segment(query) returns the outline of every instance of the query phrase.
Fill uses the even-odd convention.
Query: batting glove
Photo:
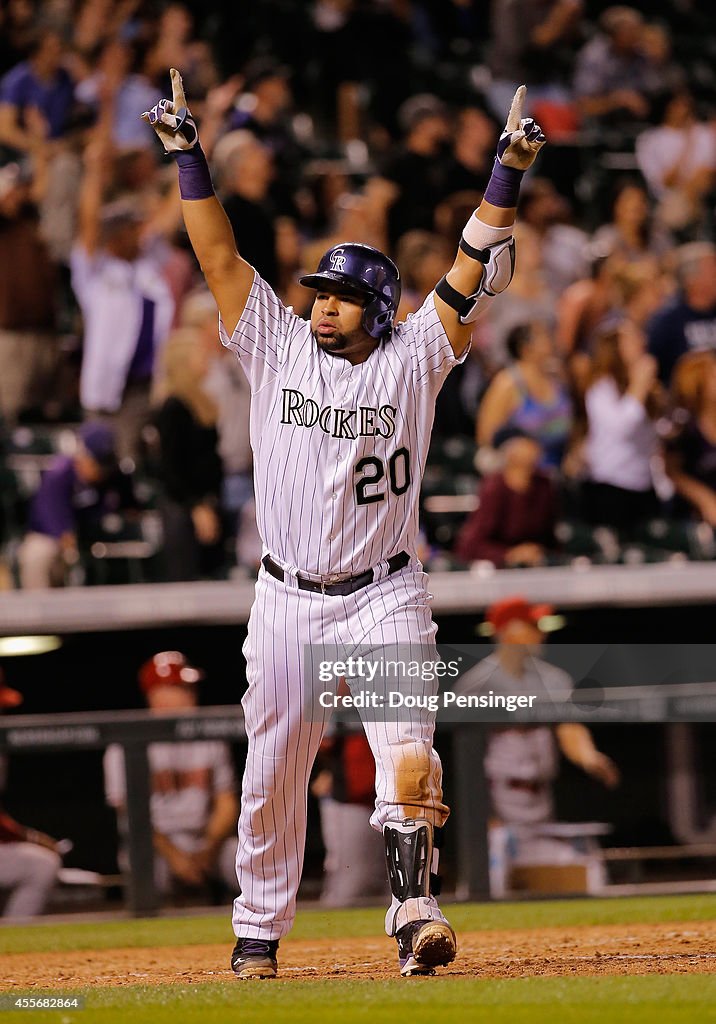
[[[522,84],[516,91],[507,120],[506,125],[499,139],[497,149],[497,159],[504,166],[523,171],[527,170],[534,161],[539,151],[546,142],[546,138],[539,125],[531,118],[521,118],[522,110],[527,88]]]
[[[150,110],[142,113],[142,119],[151,125],[160,139],[167,153],[192,150],[198,142],[198,133],[195,121],[187,107],[182,80],[178,70],[171,68],[170,72],[173,96],[172,100],[162,99]]]

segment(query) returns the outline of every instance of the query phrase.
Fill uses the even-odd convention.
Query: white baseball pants
[[[318,722],[304,718],[304,646],[310,644],[368,646],[377,650],[399,644],[414,645],[417,654],[433,646],[437,628],[432,620],[425,575],[415,562],[399,572],[379,580],[346,597],[321,595],[299,589],[294,576],[278,582],[261,567],[244,650],[247,662],[248,689],[242,701],[249,743],[243,783],[236,870],[242,894],[234,901],[233,924],[236,936],[271,940],[283,937],[293,925],[305,847],[307,790],[311,769],[331,712]],[[432,745],[435,711],[416,709],[402,713],[403,721],[363,721],[376,764],[376,804],[370,823],[379,831],[387,820],[421,816],[441,827],[450,813],[442,798],[442,772],[440,760]],[[438,681],[425,684],[425,693],[437,693]]]

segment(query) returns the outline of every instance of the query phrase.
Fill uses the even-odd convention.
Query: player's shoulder
[[[543,658],[533,658],[532,666],[551,696],[567,698],[574,690],[574,681],[572,677],[567,671]]]
[[[425,344],[436,343],[441,344],[441,340],[447,338],[445,330],[435,305],[434,296],[434,291],[431,291],[416,311],[408,314],[405,320],[399,322],[394,326],[393,338],[398,344],[402,344],[414,351],[417,348],[422,350]]]
[[[473,667],[461,675],[452,688],[454,692],[465,696],[478,693],[488,686],[498,670],[498,665],[495,655],[491,654],[484,658]]]
[[[292,306],[286,306],[273,287],[252,267],[253,280],[241,314],[232,333],[219,315],[219,336],[223,346],[236,348],[243,352],[242,339],[259,340],[264,348],[284,352],[290,341],[292,349],[301,333],[310,336],[310,324],[295,312]]]
[[[227,745],[221,740],[205,739],[189,740],[184,744],[170,744],[168,753],[173,755],[175,747],[182,747],[181,756],[182,761],[190,760],[195,765],[202,765],[209,764],[215,759],[222,755]]]
[[[257,318],[263,321],[268,329],[296,332],[305,329],[310,330],[310,325],[307,320],[296,312],[293,306],[285,303],[274,287],[254,269],[254,275],[244,311],[244,318],[249,317]]]
[[[437,316],[437,313],[434,300],[434,290],[431,290],[416,310],[408,313],[404,320],[397,322],[395,326],[394,331],[401,333],[423,327],[425,319],[432,315]]]

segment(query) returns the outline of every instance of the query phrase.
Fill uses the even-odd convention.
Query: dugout
[[[0,634],[7,636],[54,633],[63,643],[47,654],[24,657],[0,656],[9,683],[25,694],[22,714],[129,711],[144,706],[136,681],[137,666],[159,649],[180,649],[207,673],[200,692],[203,705],[237,705],[245,682],[241,652],[252,589],[248,583],[206,583],[81,589],[39,593],[0,593]],[[707,643],[712,639],[716,569],[708,565],[674,567],[660,565],[637,567],[598,567],[585,574],[562,568],[498,573],[483,579],[467,572],[431,575],[440,642],[460,644],[485,642],[474,632],[488,603],[509,593],[522,592],[531,600],[550,600],[566,618],[559,643]],[[660,849],[690,845],[683,829],[695,829],[690,846],[704,846],[716,814],[714,726],[709,719],[693,726],[688,768],[696,790],[693,822],[676,822],[683,835],[676,835],[668,768],[668,726],[657,720],[593,725],[600,748],[619,762],[625,782],[617,795],[607,792],[566,764],[557,783],[556,794],[560,821],[609,821],[613,832],[602,843],[610,849]],[[113,813],[104,803],[100,748],[67,752],[11,751],[5,802],[10,813],[56,836],[69,836],[75,845],[65,864],[109,874],[116,873],[116,834]],[[697,885],[706,863],[692,851],[679,858],[614,862],[625,883],[665,878],[675,886],[687,882]],[[446,801],[454,807],[456,828],[448,829],[444,859],[447,892],[458,887],[458,821],[462,799],[451,734],[439,728],[435,743],[444,761]],[[322,850],[317,812],[312,805],[302,898],[314,898],[320,886]],[[241,771],[244,744],[238,736],[233,743],[237,767]]]

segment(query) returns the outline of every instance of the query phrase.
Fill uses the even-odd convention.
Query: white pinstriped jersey
[[[345,359],[325,353],[316,344],[309,323],[284,306],[267,283],[256,273],[247,304],[231,339],[220,320],[220,341],[235,350],[252,388],[250,433],[253,452],[257,521],[264,548],[285,569],[317,577],[349,576],[363,572],[402,550],[416,557],[419,493],[434,417],[435,398],[449,370],[458,363],[436,311],[432,292],[414,315],[397,325],[391,337],[376,348],[365,362],[354,366]]]

